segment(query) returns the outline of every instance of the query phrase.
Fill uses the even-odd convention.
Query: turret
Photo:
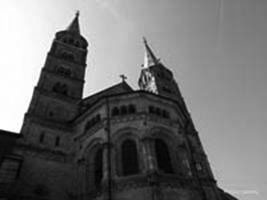
[[[144,61],[138,83],[141,90],[143,90],[151,92],[174,100],[178,102],[185,112],[188,112],[185,110],[187,110],[182,96],[180,92],[179,88],[173,76],[173,73],[160,62],[160,59],[157,58],[148,44],[147,40],[144,37],[144,44],[145,50]]]

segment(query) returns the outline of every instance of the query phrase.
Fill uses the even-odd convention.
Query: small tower
[[[189,171],[188,175],[190,179],[196,181],[197,188],[199,195],[191,199],[200,199],[204,200],[211,199],[216,199],[220,200],[219,190],[218,189],[206,155],[200,140],[198,133],[195,128],[192,120],[178,86],[171,71],[165,67],[155,55],[144,37],[145,54],[143,67],[141,71],[140,77],[138,82],[140,89],[153,93],[160,98],[165,97],[164,99],[170,100],[176,105],[179,110],[177,116],[182,122],[180,126],[181,138],[176,141],[183,140],[182,144],[178,145],[177,150],[181,158],[180,162],[177,166],[187,166]],[[159,115],[155,107],[150,107],[149,113],[155,114]],[[167,143],[167,147],[171,150],[171,142]],[[184,178],[187,179],[186,175],[182,175],[183,179]],[[187,187],[191,184],[185,183],[186,187]],[[162,162],[163,166],[167,162]],[[168,128],[172,127],[168,124]],[[179,195],[177,195],[177,199],[179,199]],[[176,134],[172,134],[173,137]]]
[[[163,65],[157,57],[156,57],[148,44],[147,39],[143,38],[145,50],[145,52],[143,68],[140,75],[138,84],[139,84],[140,89],[143,90],[151,92],[157,94],[161,96],[164,96],[179,102],[182,107],[184,107],[185,112],[186,111],[186,107],[178,86],[173,76],[173,73]]]
[[[42,69],[38,83],[34,90],[30,105],[25,117],[21,132],[25,136],[29,136],[33,142],[43,142],[45,136],[49,131],[50,135],[58,129],[64,130],[68,127],[67,123],[77,115],[78,107],[78,102],[82,99],[84,80],[86,65],[87,48],[88,44],[85,38],[80,34],[79,19],[79,12],[77,12],[75,17],[66,30],[57,32],[53,41],[50,51],[49,51],[43,68]],[[57,138],[59,138],[61,134],[57,134]]]

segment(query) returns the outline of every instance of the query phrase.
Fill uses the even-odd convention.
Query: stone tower
[[[87,48],[88,44],[85,38],[80,34],[79,19],[79,13],[77,12],[75,17],[66,30],[60,31],[56,33],[55,38],[49,51],[43,68],[42,69],[37,86],[35,87],[30,105],[25,117],[21,132],[28,141],[32,141],[35,145],[38,140],[42,142],[46,139],[54,139],[56,144],[63,141],[65,136],[60,134],[58,130],[68,130],[68,122],[76,116],[78,111],[78,102],[82,99],[84,80],[86,65]]]
[[[142,39],[144,40],[145,54],[143,68],[141,71],[141,74],[139,80],[139,86],[141,90],[149,91],[150,92],[163,96],[167,97],[179,102],[181,105],[185,107],[184,101],[177,84],[173,76],[173,73],[160,62],[160,59],[157,58],[148,44],[145,38]]]

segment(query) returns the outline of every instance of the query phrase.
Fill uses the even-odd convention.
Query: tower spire
[[[145,46],[144,64],[144,66],[143,64],[144,68],[149,68],[147,67],[153,66],[159,63],[159,59],[156,58],[156,57],[149,46],[145,37],[143,37],[143,41]]]
[[[80,34],[79,19],[79,12],[80,14],[79,10],[78,10],[75,15],[75,17],[71,23],[67,28],[66,30],[73,33]]]

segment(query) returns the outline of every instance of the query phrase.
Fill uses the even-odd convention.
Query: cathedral
[[[29,107],[25,114],[20,134],[7,131],[0,130],[0,200],[127,200],[237,200],[235,198],[218,187],[199,137],[178,86],[171,71],[156,57],[146,40],[144,38],[145,56],[138,83],[140,90],[133,90],[122,75],[122,82],[87,97],[82,96],[83,92],[88,42],[81,34],[78,12],[67,28],[56,33],[42,70],[37,84],[34,89]]]

